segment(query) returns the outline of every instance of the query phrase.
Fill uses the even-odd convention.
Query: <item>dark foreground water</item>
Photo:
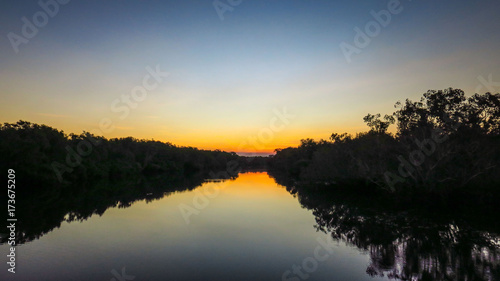
[[[122,206],[90,211],[95,215],[66,214],[60,226],[40,228],[40,233],[35,233],[37,228],[31,224],[26,238],[16,249],[16,274],[9,273],[7,264],[8,244],[0,246],[4,262],[0,274],[0,280],[270,280],[500,280],[499,238],[495,233],[451,223],[441,224],[414,218],[410,216],[362,213],[355,206],[322,202],[279,185],[264,172],[240,174],[237,179],[220,182],[207,182],[192,190],[158,195],[147,193],[157,198],[117,203]],[[47,226],[51,224],[40,218],[37,223]]]

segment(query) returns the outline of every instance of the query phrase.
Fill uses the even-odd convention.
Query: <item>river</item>
[[[495,244],[499,241],[496,233],[467,230],[464,235],[457,225],[435,225],[424,229],[396,216],[391,218],[357,214],[347,205],[316,205],[310,200],[278,184],[265,172],[246,172],[231,180],[206,182],[191,190],[177,191],[150,199],[145,198],[128,204],[111,207],[82,219],[68,219],[69,213],[59,225],[16,247],[16,274],[8,273],[5,264],[0,274],[1,280],[191,280],[381,280],[412,278],[414,280],[437,280],[446,276],[454,280],[473,277],[479,280],[498,280],[500,256]],[[2,244],[0,250],[5,260],[9,245]],[[467,238],[468,248],[461,244]],[[405,229],[394,233],[395,228]],[[464,262],[464,255],[471,260]]]

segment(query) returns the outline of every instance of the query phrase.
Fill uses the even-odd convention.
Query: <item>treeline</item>
[[[203,150],[191,147],[182,147],[163,142],[150,140],[141,140],[130,137],[108,139],[85,132],[79,135],[71,134],[46,126],[23,121],[0,125],[0,170],[5,171],[12,168],[15,172],[16,216],[18,220],[16,227],[16,243],[21,244],[34,240],[60,226],[62,222],[83,221],[96,214],[101,215],[110,207],[127,207],[139,200],[153,200],[160,199],[172,193],[195,189],[208,179],[228,179],[237,177],[239,170],[258,169],[265,168],[268,159],[264,157],[242,157],[233,152]],[[7,241],[8,236],[0,234],[0,244]],[[2,217],[6,222],[7,212]]]
[[[0,153],[1,157],[0,166],[1,170],[15,169],[18,180],[24,182],[27,189],[29,184],[35,184],[41,186],[53,185],[84,184],[103,180],[117,181],[145,176],[161,175],[176,179],[201,174],[209,178],[211,173],[218,176],[225,175],[232,177],[237,175],[238,167],[247,165],[246,161],[233,152],[201,150],[196,148],[176,146],[170,143],[151,140],[141,140],[130,137],[109,139],[86,132],[79,135],[73,134],[68,135],[61,131],[45,125],[39,125],[24,121],[20,121],[12,124],[6,123],[0,126]],[[219,171],[230,171],[230,173],[216,173]],[[228,170],[228,163],[234,168]]]
[[[449,88],[444,90],[426,92],[418,102],[407,99],[404,103],[396,103],[397,110],[391,115],[368,114],[364,120],[371,129],[367,132],[350,135],[333,133],[329,140],[315,141],[311,139],[303,139],[298,147],[293,148],[277,149],[269,164],[272,170],[286,175],[299,182],[306,182],[329,186],[372,186],[378,189],[414,194],[418,192],[448,194],[462,190],[473,191],[488,197],[489,192],[499,192],[500,180],[500,94],[476,94],[467,98],[462,90]],[[395,134],[388,133],[388,127],[396,123],[397,129]]]

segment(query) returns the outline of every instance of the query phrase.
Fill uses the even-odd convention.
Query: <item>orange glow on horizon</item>
[[[265,172],[248,172],[244,173],[240,173],[236,180],[241,188],[235,189],[225,189],[225,192],[233,194],[241,197],[250,198],[254,197],[257,198],[261,198],[263,194],[276,194],[289,193],[283,188],[268,188],[271,187],[276,187],[276,182]]]
[[[352,135],[368,130],[366,126],[357,126],[352,128],[335,126],[328,126],[328,124],[323,124],[312,127],[288,127],[282,131],[274,133],[271,139],[259,138],[259,128],[253,128],[237,131],[233,131],[229,128],[220,129],[217,133],[201,129],[196,131],[183,128],[171,128],[155,124],[144,123],[140,120],[134,120],[129,124],[125,123],[116,124],[111,132],[103,132],[98,126],[98,122],[87,121],[75,122],[71,119],[59,118],[54,118],[53,116],[39,115],[34,118],[24,118],[23,120],[34,123],[47,125],[55,129],[64,131],[67,134],[80,134],[85,131],[100,136],[110,139],[132,137],[137,139],[152,140],[167,142],[180,147],[193,147],[204,150],[218,150],[246,155],[259,155],[263,156],[275,154],[275,149],[283,149],[289,147],[297,147],[302,139],[311,138],[317,141],[322,139],[327,140],[333,132],[340,133],[346,132]],[[14,123],[20,120],[11,119],[13,120],[3,120],[9,123]]]

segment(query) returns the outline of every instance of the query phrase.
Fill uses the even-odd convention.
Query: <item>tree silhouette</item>
[[[500,94],[476,94],[467,98],[462,90],[449,88],[442,90],[428,90],[418,102],[407,99],[404,103],[396,102],[396,110],[392,115],[368,114],[362,119],[371,129],[367,132],[354,135],[333,133],[329,140],[315,141],[311,139],[302,140],[298,147],[278,150],[270,160],[270,167],[275,170],[289,174],[299,181],[320,182],[330,184],[339,183],[356,185],[361,184],[389,190],[412,194],[421,192],[438,194],[439,198],[467,187],[471,192],[478,186],[496,191],[500,181],[500,106]],[[387,132],[390,125],[397,124],[396,134],[392,135]]]
[[[388,131],[387,130],[390,125],[395,123],[395,119],[393,116],[389,115],[385,115],[383,119],[384,121],[380,120],[380,114],[374,114],[376,115],[368,114],[363,118],[363,119],[366,124],[370,127],[370,131],[375,132],[380,134],[384,134]]]

